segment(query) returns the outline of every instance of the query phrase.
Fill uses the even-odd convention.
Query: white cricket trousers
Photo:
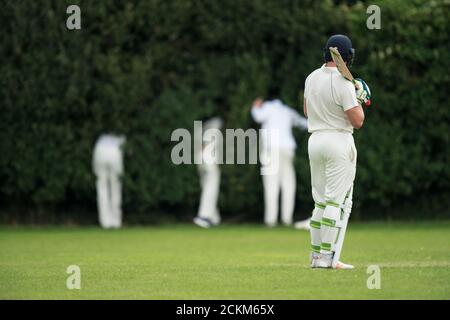
[[[217,204],[218,200],[219,193],[220,187],[220,170],[217,164],[208,164],[204,163],[197,166],[200,178],[201,190],[202,188],[200,202],[198,213],[198,216],[204,218],[208,219],[214,224],[219,224],[221,219]]]
[[[313,132],[309,139],[308,148],[311,172],[312,195],[315,203],[324,203],[328,201],[332,201],[340,204],[343,202],[348,191],[351,187],[355,178],[357,153],[352,134],[345,132],[328,130],[326,131]]]
[[[121,210],[122,194],[121,176],[123,172],[123,156],[120,147],[111,145],[103,145],[99,144],[94,151],[94,158],[93,160],[94,172],[97,177],[96,187],[97,191],[97,200],[100,225],[104,228],[120,228],[122,225],[122,212]]]
[[[281,204],[281,219],[284,224],[288,225],[292,224],[295,203],[296,181],[295,171],[293,162],[294,158],[294,151],[279,149],[273,149],[269,151],[264,151],[262,157],[265,158],[266,163],[276,164],[274,170],[267,170],[266,175],[261,171],[264,189],[265,207],[264,221],[266,225],[273,226],[277,224],[279,207],[279,198],[280,190],[282,195]],[[278,161],[274,157],[278,157]]]
[[[308,146],[311,174],[312,196],[314,200],[315,206],[311,220],[311,243],[312,251],[317,252],[332,252],[338,235],[335,225],[340,218],[340,212],[346,198],[351,201],[352,193],[351,191],[355,177],[356,169],[357,151],[354,143],[353,134],[341,131],[327,130],[315,132],[310,136]]]

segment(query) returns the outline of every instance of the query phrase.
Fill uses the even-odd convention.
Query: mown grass
[[[356,265],[356,270],[324,270],[310,269],[308,264],[309,246],[309,236],[307,232],[282,227],[270,229],[255,225],[225,225],[214,229],[206,230],[189,225],[171,225],[148,227],[131,227],[113,231],[96,228],[66,227],[37,228],[23,227],[0,227],[0,299],[7,299],[450,299],[450,222],[417,223],[384,223],[350,224],[341,260]],[[67,275],[66,270],[69,265],[78,265],[81,270],[81,290],[68,290],[66,286]],[[367,289],[368,265],[379,265],[381,272],[381,289]]]

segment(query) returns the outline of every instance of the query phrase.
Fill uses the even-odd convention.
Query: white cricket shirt
[[[293,126],[302,128],[306,130],[307,128],[307,120],[291,108],[285,105],[279,100],[265,101],[260,107],[253,107],[251,111],[252,117],[257,123],[261,123],[261,128],[267,130],[267,134],[262,134],[261,138],[264,147],[276,147],[289,151],[295,150],[297,146],[292,131]]]
[[[359,105],[356,96],[355,89],[353,83],[344,78],[339,72],[336,67],[326,67],[325,65],[315,70],[308,76],[305,82],[305,87],[304,96],[306,100],[308,120],[308,130],[310,133],[322,130],[341,130],[353,133],[353,127],[344,112],[354,107]]]
[[[125,141],[125,137],[123,136],[118,136],[111,134],[102,134],[99,138],[96,143],[96,147],[100,146],[102,147],[119,148]]]

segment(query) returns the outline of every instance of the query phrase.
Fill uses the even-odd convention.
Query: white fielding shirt
[[[251,111],[252,117],[257,123],[261,123],[261,128],[265,130],[269,135],[277,133],[274,137],[269,137],[265,134],[262,135],[263,142],[263,146],[267,148],[270,142],[270,147],[277,147],[289,151],[295,150],[297,146],[292,131],[292,127],[299,127],[307,130],[307,120],[291,108],[283,104],[280,100],[276,99],[277,100],[268,101],[264,102],[260,107],[253,107]]]
[[[119,148],[123,145],[125,141],[125,137],[123,136],[118,136],[111,134],[102,134],[99,138],[96,143],[96,147],[100,146],[105,147],[115,148]]]
[[[353,127],[344,112],[359,105],[356,96],[355,89],[353,83],[344,78],[339,72],[336,67],[326,67],[324,64],[322,67],[315,70],[308,76],[305,82],[305,87],[304,96],[306,100],[307,113],[308,117],[308,130],[310,133],[323,130],[335,130],[353,133]]]

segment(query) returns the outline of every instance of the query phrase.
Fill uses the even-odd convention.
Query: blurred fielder
[[[199,226],[205,228],[216,226],[220,223],[221,219],[217,204],[220,187],[220,171],[218,163],[222,155],[222,146],[218,137],[221,136],[220,130],[224,122],[218,117],[213,117],[203,123],[203,133],[201,137],[202,141],[198,144],[202,147],[195,151],[197,156],[202,160],[200,164],[198,164],[198,170],[202,192],[201,192],[200,203],[197,216],[194,219],[194,223]]]
[[[274,171],[269,173],[262,173],[265,202],[265,212],[264,221],[267,226],[272,227],[277,225],[278,215],[279,210],[278,206],[280,190],[281,188],[282,198],[281,219],[284,225],[291,225],[293,221],[293,217],[295,202],[296,180],[295,171],[293,163],[295,151],[297,146],[292,131],[292,127],[299,127],[305,130],[307,129],[307,120],[301,116],[295,111],[278,100],[264,101],[258,97],[253,103],[251,113],[254,120],[262,125],[263,132],[262,137],[262,148],[260,157],[269,163],[276,163],[278,164]],[[264,170],[264,162],[262,168]]]
[[[311,135],[309,139],[308,150],[310,160],[312,193],[315,205],[311,221],[311,242],[312,246],[311,261],[311,267],[317,268],[353,269],[353,266],[340,262],[339,258],[352,205],[353,183],[356,171],[357,152],[353,138],[353,128],[360,129],[364,121],[364,113],[361,106],[370,96],[370,92],[367,86],[362,80],[358,80],[358,87],[355,92],[355,86],[352,82],[345,79],[338,71],[327,48],[336,46],[345,63],[350,66],[354,56],[351,40],[345,35],[334,35],[328,39],[324,52],[325,64],[311,73],[305,81],[304,106],[304,112],[308,119],[308,128]]]
[[[100,225],[104,228],[120,228],[122,224],[121,197],[122,188],[121,181],[121,176],[123,173],[123,156],[121,148],[125,141],[125,137],[108,134],[104,134],[99,137],[96,143],[94,150],[93,161],[93,169],[97,179],[96,185],[97,191],[97,199]]]

